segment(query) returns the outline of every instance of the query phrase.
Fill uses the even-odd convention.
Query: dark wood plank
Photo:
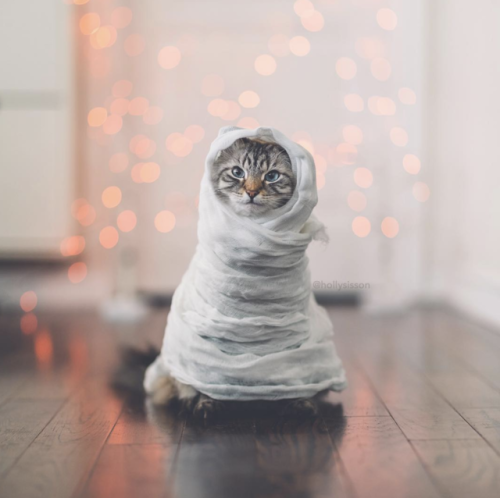
[[[143,496],[149,498],[165,498],[173,496],[173,482],[171,478],[171,467],[176,451],[176,446],[168,446],[160,444],[126,445],[122,444],[118,445],[106,445],[96,465],[89,482],[80,496],[84,498],[135,498]]]
[[[433,484],[409,443],[391,417],[349,417],[347,421],[347,426],[343,427],[331,421],[327,421],[328,429],[337,442],[340,457],[353,485],[358,498],[385,498],[389,497],[408,498],[436,498],[442,496]]]
[[[178,443],[184,426],[185,420],[176,416],[167,410],[160,407],[154,407],[149,401],[137,400],[126,402],[118,421],[113,430],[107,442],[108,445],[132,444],[161,444],[165,445]]]
[[[4,404],[0,409],[0,479],[23,453],[55,414],[62,404],[56,401],[26,400],[12,400]]]
[[[39,435],[0,483],[0,487],[6,497],[40,498],[69,498],[83,484],[103,445],[118,417],[121,409],[121,403],[110,395],[104,387],[105,379],[99,379],[94,382],[86,384],[67,402]]]
[[[187,420],[173,472],[175,496],[181,498],[212,497],[216,498],[251,497],[255,496],[256,450],[254,435],[254,422],[252,418],[239,418],[235,415],[228,417],[226,421],[205,426],[199,424],[192,419]]]
[[[482,440],[475,441],[467,440],[454,440],[452,441],[417,441],[413,443],[416,450],[428,470],[443,491],[454,498],[498,498],[500,489],[500,457]]]
[[[481,409],[475,408],[470,408],[468,409],[464,409],[460,412],[464,417],[495,450],[500,456],[500,409],[496,408],[485,408]]]

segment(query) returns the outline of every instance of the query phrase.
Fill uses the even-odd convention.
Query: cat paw
[[[223,402],[207,397],[209,396],[201,395],[194,406],[193,411],[193,415],[196,420],[205,422],[209,422],[217,418],[221,413],[223,409]]]
[[[284,410],[283,415],[302,419],[309,418],[313,418],[317,416],[318,412],[318,408],[317,404],[314,400],[310,399],[304,399],[302,398],[293,400],[287,403]]]

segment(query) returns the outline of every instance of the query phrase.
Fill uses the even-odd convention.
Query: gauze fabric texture
[[[266,400],[310,397],[323,390],[340,391],[346,387],[345,373],[333,342],[333,327],[324,309],[318,306],[312,294],[306,249],[312,240],[325,237],[324,227],[311,213],[317,202],[316,174],[313,159],[307,151],[273,128],[242,129],[234,127],[224,127],[212,144],[207,158],[200,191],[198,236],[199,242],[189,267],[174,295],[160,355],[147,371],[144,384],[147,392],[152,393],[159,378],[169,375],[211,397],[220,400]],[[211,169],[218,153],[243,136],[278,143],[288,152],[297,181],[295,192],[287,204],[258,219],[239,216],[216,196],[211,181]]]

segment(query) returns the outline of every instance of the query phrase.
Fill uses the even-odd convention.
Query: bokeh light
[[[372,172],[368,169],[364,167],[360,167],[355,169],[353,177],[355,184],[361,188],[368,188],[372,185],[373,181],[373,176]]]
[[[112,88],[112,95],[115,97],[119,98],[123,98],[127,97],[131,94],[133,89],[133,85],[131,81],[125,80],[120,80],[116,82],[115,82]]]
[[[96,31],[100,26],[100,16],[96,13],[91,12],[86,14],[82,16],[79,22],[80,31],[85,35],[89,35]]]
[[[218,98],[211,100],[208,105],[207,109],[209,113],[213,116],[218,117],[220,117],[226,113],[228,109],[228,105],[226,101],[222,99]]]
[[[349,143],[340,143],[336,148],[336,153],[339,160],[342,164],[346,165],[350,165],[355,163],[358,154],[357,149],[355,146]]]
[[[76,262],[71,265],[68,269],[68,278],[71,283],[79,283],[83,281],[87,275],[87,265],[83,262]]]
[[[147,159],[151,157],[155,153],[156,149],[156,143],[152,140],[146,137],[144,137],[135,144],[134,152],[139,158],[143,159]]]
[[[386,237],[391,238],[395,238],[399,231],[399,224],[398,222],[395,218],[391,217],[385,217],[382,222],[381,224],[381,228],[382,232]]]
[[[143,163],[140,169],[139,173],[141,182],[146,183],[152,183],[156,181],[159,177],[161,172],[160,168],[158,164],[154,162],[146,162],[148,163]]]
[[[176,132],[169,135],[166,140],[166,148],[176,156],[179,157],[184,157],[188,155],[192,150],[193,146],[193,142],[187,137],[180,133]]]
[[[315,10],[313,3],[309,0],[295,0],[293,8],[295,13],[300,17],[306,15],[310,12]]]
[[[253,108],[257,107],[260,102],[260,98],[258,94],[256,92],[249,90],[242,92],[239,96],[238,100],[241,106],[247,108]]]
[[[343,128],[342,133],[343,138],[347,143],[355,145],[362,143],[363,139],[363,132],[358,126],[354,125],[348,125]]]
[[[38,319],[34,313],[25,313],[21,318],[20,323],[20,327],[23,334],[28,335],[32,334],[37,331],[38,325]]]
[[[89,126],[94,127],[98,127],[103,125],[107,118],[107,110],[103,107],[96,107],[91,110],[88,114],[87,118]]]
[[[143,115],[143,122],[146,124],[151,125],[155,125],[159,123],[160,123],[163,118],[164,113],[162,109],[160,107],[154,106],[149,106]]]
[[[36,293],[33,291],[26,291],[21,295],[20,300],[20,305],[21,309],[25,312],[29,312],[34,310],[37,304],[38,299]]]
[[[276,60],[272,56],[267,54],[263,54],[256,58],[254,63],[254,67],[257,73],[264,76],[268,76],[273,74],[276,69]]]
[[[374,78],[380,81],[386,81],[390,77],[392,70],[391,65],[387,59],[381,58],[376,58],[372,60],[370,66],[371,72]]]
[[[127,169],[129,162],[128,155],[124,153],[116,153],[111,156],[109,163],[109,168],[111,172],[118,173],[122,172]]]
[[[34,339],[34,349],[36,358],[38,363],[40,367],[44,369],[49,368],[52,363],[53,359],[53,344],[51,336],[48,330],[44,329],[39,331],[36,335]]]
[[[356,54],[363,58],[368,60],[383,56],[385,52],[383,43],[380,39],[376,38],[368,38],[365,37],[357,39],[355,46]]]
[[[289,39],[286,35],[282,34],[276,34],[269,39],[268,44],[268,48],[271,53],[275,56],[280,57],[284,57],[289,55],[290,53]]]
[[[128,232],[132,231],[135,227],[137,223],[137,218],[135,214],[132,210],[124,210],[118,215],[117,220],[117,225],[119,229],[123,232]]]
[[[85,242],[85,238],[82,236],[73,236],[65,238],[61,243],[60,248],[61,254],[66,257],[78,255],[82,253],[85,248],[86,243]]]
[[[412,190],[414,198],[420,202],[426,202],[430,196],[430,190],[427,184],[423,182],[416,182],[414,185]]]
[[[123,125],[123,121],[121,116],[117,115],[109,115],[103,125],[103,132],[108,135],[113,135],[118,133],[121,129]]]
[[[237,119],[240,115],[241,113],[241,109],[237,102],[233,101],[226,101],[227,107],[224,113],[220,116],[223,120],[230,121]]]
[[[414,175],[418,174],[421,168],[421,164],[420,160],[416,155],[410,154],[406,154],[403,159],[403,166],[406,172],[410,174]]]
[[[310,43],[308,39],[303,36],[295,36],[290,39],[289,46],[291,52],[296,56],[302,57],[307,55],[310,51]]]
[[[319,12],[315,10],[310,10],[306,12],[301,16],[301,23],[305,29],[311,32],[317,32],[323,29],[324,25],[324,19],[323,15]]]
[[[347,198],[348,206],[354,211],[359,212],[366,208],[367,202],[366,196],[362,192],[358,191],[350,191]]]
[[[344,97],[344,104],[349,111],[354,112],[362,112],[364,109],[364,102],[361,96],[360,96],[356,94],[349,94]]]
[[[110,25],[106,26],[103,26],[99,28],[90,35],[90,42],[93,48],[97,49],[101,49],[106,48],[112,46],[116,42],[117,38],[117,33],[116,28]]]
[[[408,105],[414,105],[416,102],[416,95],[414,91],[409,88],[405,87],[399,89],[398,94],[399,99],[403,104]]]
[[[369,220],[365,217],[361,216],[356,216],[352,222],[352,229],[355,235],[361,238],[365,237],[370,234],[371,228],[371,224]]]
[[[149,106],[149,102],[146,98],[142,97],[137,97],[130,100],[128,108],[128,112],[134,116],[139,116],[145,114]]]
[[[357,70],[357,66],[355,62],[351,59],[347,57],[343,57],[338,59],[335,66],[336,71],[339,77],[345,80],[351,80],[356,74]]]
[[[139,34],[135,33],[130,35],[125,39],[124,44],[124,49],[126,54],[131,57],[135,57],[141,54],[145,50],[146,43],[143,37]]]
[[[377,11],[376,18],[378,24],[382,29],[391,31],[395,29],[397,25],[398,21],[396,13],[392,10],[388,8],[382,8]]]
[[[160,66],[165,69],[172,69],[176,67],[180,62],[182,57],[180,51],[177,47],[173,46],[166,46],[161,49],[158,55],[158,62]]]
[[[112,115],[113,114],[120,116],[124,116],[128,112],[129,106],[129,100],[125,98],[117,98],[111,103],[110,107],[110,111]]]
[[[102,246],[107,249],[110,249],[116,246],[119,240],[119,234],[117,230],[112,226],[107,226],[101,230],[99,236],[99,240]]]
[[[156,228],[159,232],[163,233],[167,233],[171,231],[175,227],[176,221],[175,215],[171,212],[167,210],[163,210],[156,215],[154,222]]]
[[[211,97],[219,96],[223,93],[225,86],[223,78],[219,75],[215,74],[209,74],[203,78],[201,86],[201,91],[203,95]]]
[[[190,125],[185,129],[184,133],[185,137],[186,137],[194,143],[197,143],[204,139],[205,134],[205,131],[202,126],[196,125]]]
[[[95,221],[96,217],[96,212],[94,208],[89,204],[85,203],[78,207],[77,212],[76,210],[75,216],[79,223],[83,226],[89,226]]]
[[[111,23],[114,27],[118,29],[122,29],[126,27],[131,23],[133,15],[131,9],[127,7],[122,6],[114,9],[111,14]]]
[[[110,208],[114,208],[120,204],[122,198],[122,194],[120,188],[116,186],[110,186],[105,189],[102,194],[101,198],[103,203],[105,207]]]
[[[394,145],[401,147],[403,147],[407,145],[408,141],[408,134],[403,128],[399,127],[393,127],[390,131],[390,138]]]

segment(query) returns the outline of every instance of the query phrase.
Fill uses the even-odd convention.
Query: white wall
[[[428,83],[427,133],[429,176],[432,185],[432,196],[428,205],[427,258],[429,289],[433,297],[441,297],[462,309],[484,320],[500,324],[500,75],[500,3],[487,1],[473,2],[465,0],[444,0],[430,3],[429,20],[431,24],[428,47],[430,63]]]

